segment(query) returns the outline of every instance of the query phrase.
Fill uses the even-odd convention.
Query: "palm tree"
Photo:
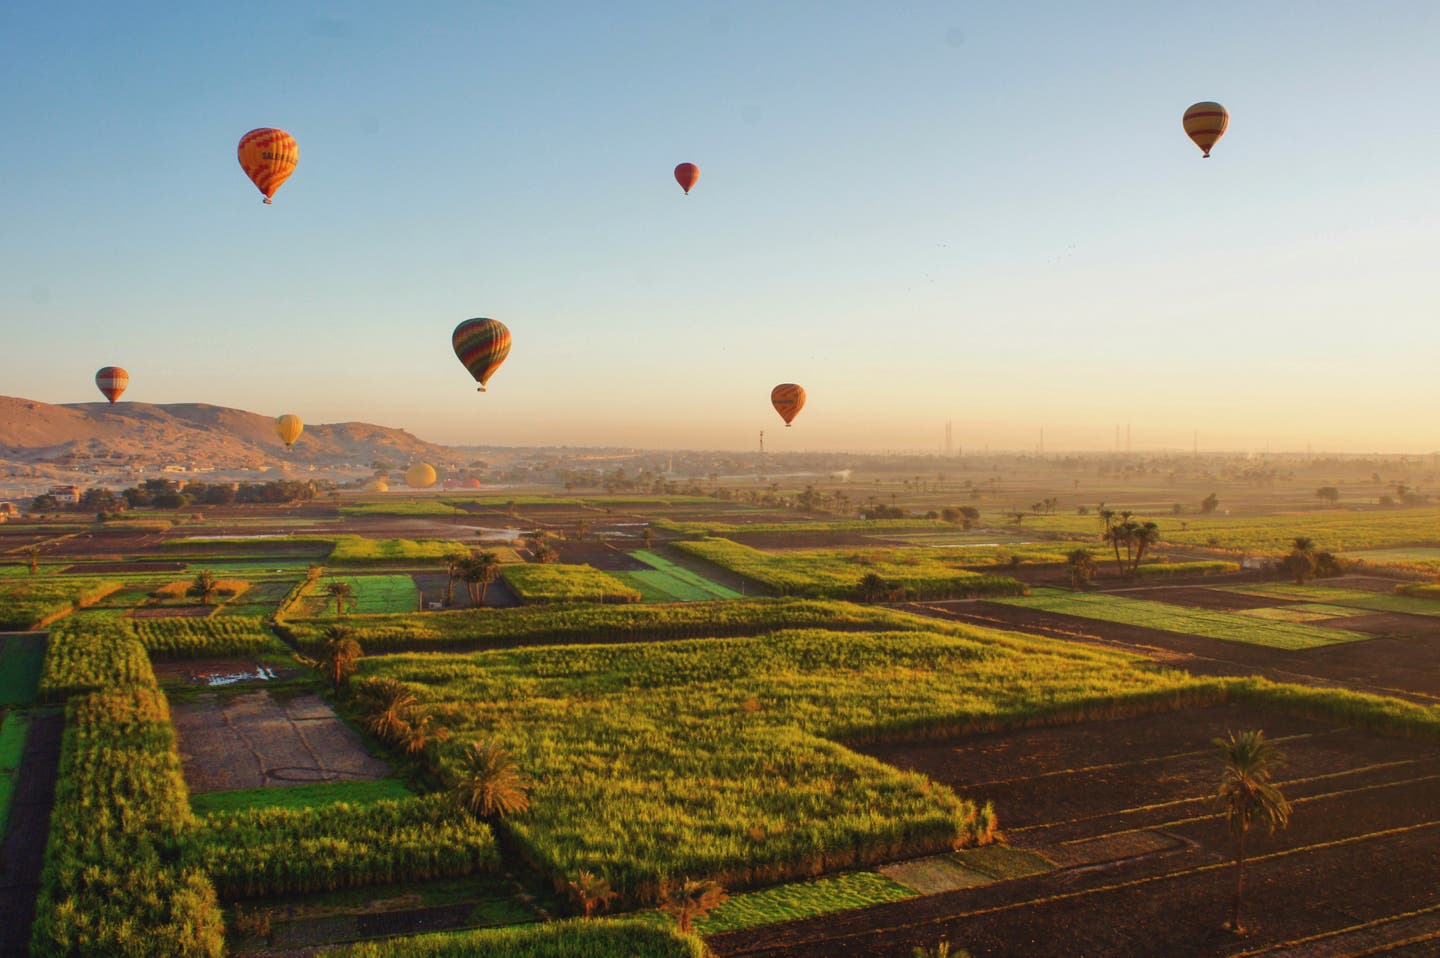
[[[1308,578],[1315,573],[1317,562],[1317,556],[1314,542],[1308,537],[1300,536],[1293,539],[1291,552],[1287,559],[1287,564],[1294,575],[1297,584],[1303,585]]]
[[[335,694],[338,695],[346,682],[358,670],[358,661],[364,654],[359,644],[352,636],[352,630],[343,626],[328,626],[324,632],[325,641],[322,654],[317,664],[324,675],[331,681]]]
[[[863,576],[857,588],[861,600],[867,602],[881,601],[889,596],[893,588],[885,579],[875,572],[869,572]]]
[[[659,908],[676,919],[681,932],[691,932],[693,921],[704,916],[707,912],[728,899],[728,895],[718,883],[708,880],[698,881],[687,878],[666,885],[662,892]]]
[[[38,557],[41,550],[39,544],[33,544],[26,547],[22,550],[27,559],[29,574],[32,576],[36,575],[38,570]]]
[[[619,895],[611,889],[607,879],[582,869],[575,879],[567,880],[567,886],[571,896],[580,908],[584,918],[589,919],[598,911],[606,910],[610,904]]]
[[[1271,779],[1274,765],[1278,764],[1280,755],[1274,744],[1266,740],[1261,730],[1228,733],[1227,738],[1213,740],[1221,750],[1224,762],[1216,797],[1224,811],[1230,830],[1236,841],[1236,885],[1230,927],[1237,934],[1245,933],[1241,918],[1245,871],[1245,837],[1253,825],[1262,825],[1271,833],[1288,825],[1291,806]]]
[[[935,945],[930,947],[922,946],[915,946],[912,950],[912,958],[969,958],[969,953],[963,949],[952,951],[949,941],[941,938]]]
[[[217,589],[217,582],[213,572],[207,569],[202,569],[195,577],[188,591],[189,595],[199,598],[201,606],[209,604]]]
[[[1096,571],[1096,563],[1094,557],[1088,549],[1078,548],[1067,554],[1066,561],[1073,588],[1078,590],[1091,581]]]
[[[483,606],[489,584],[498,577],[500,564],[497,555],[492,552],[482,552],[472,558],[464,568],[464,578],[467,583],[478,588],[478,601],[472,603],[476,608]]]
[[[1106,529],[1103,539],[1113,546],[1117,568],[1117,574],[1123,576],[1125,572],[1126,562],[1121,559],[1120,548],[1123,543],[1126,547],[1127,556],[1131,549],[1131,536],[1133,529],[1133,524],[1128,522],[1122,523],[1113,523]]]
[[[363,709],[368,713],[363,723],[366,728],[384,741],[397,741],[409,724],[408,713],[420,703],[408,686],[396,679],[385,677],[367,681],[358,694]]]
[[[519,770],[508,750],[493,742],[475,742],[469,744],[460,755],[460,771],[450,791],[455,801],[478,818],[494,821],[510,814],[523,812],[528,809],[530,782]]]
[[[1134,525],[1132,537],[1136,549],[1131,567],[1131,575],[1138,574],[1138,567],[1148,546],[1152,545],[1160,539],[1160,533],[1157,523],[1150,521]]]
[[[654,531],[647,525],[642,534],[642,538],[643,544],[646,549],[652,548],[654,543]]]
[[[336,599],[336,616],[343,615],[343,606],[348,604],[352,611],[356,608],[355,588],[351,583],[343,580],[332,580],[326,584],[323,590],[324,595]]]
[[[453,605],[453,585],[458,572],[463,562],[468,558],[468,554],[457,549],[446,553],[442,558],[447,564],[447,584],[445,604],[447,608]]]

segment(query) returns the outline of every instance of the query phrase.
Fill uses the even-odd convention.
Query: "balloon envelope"
[[[371,492],[384,493],[389,491],[389,486],[387,481],[382,478],[377,478],[372,480],[365,485],[365,490]]]
[[[117,366],[107,366],[98,370],[95,376],[95,381],[98,388],[111,404],[115,403],[128,386],[130,376],[126,370]]]
[[[452,344],[456,355],[479,385],[478,391],[485,391],[486,383],[507,357],[511,347],[511,335],[507,327],[496,319],[476,318],[464,321],[457,326],[452,335]]]
[[[1183,117],[1183,125],[1186,133],[1202,151],[1204,157],[1209,157],[1210,151],[1227,130],[1229,117],[1228,113],[1222,105],[1211,100],[1194,104],[1187,109]]]
[[[407,485],[413,488],[421,489],[431,487],[436,481],[437,475],[433,467],[426,463],[421,462],[411,465],[407,470],[405,477]]]
[[[481,483],[479,479],[471,477],[465,480],[463,486],[468,489],[477,489],[481,488]]]
[[[275,193],[294,171],[298,161],[298,145],[292,136],[284,130],[272,128],[258,128],[247,133],[241,138],[237,150],[238,159],[242,169],[264,196],[264,204],[270,204]]]
[[[779,384],[772,389],[771,398],[772,405],[788,427],[804,406],[806,399],[805,391],[801,386],[791,383]]]
[[[675,179],[687,195],[699,180],[699,169],[695,164],[686,162],[678,165],[674,172]]]
[[[278,436],[287,447],[291,447],[300,436],[303,430],[303,423],[299,416],[292,414],[284,414],[276,419],[276,431]]]

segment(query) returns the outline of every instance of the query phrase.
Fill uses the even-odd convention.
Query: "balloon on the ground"
[[[294,171],[298,161],[298,146],[294,138],[284,130],[272,128],[258,128],[245,134],[240,141],[237,150],[238,159],[243,170],[263,195],[265,204],[271,204],[275,193]]]
[[[291,447],[300,436],[303,430],[303,423],[299,416],[292,414],[284,414],[276,419],[276,434],[287,447]]]
[[[128,386],[130,377],[126,370],[117,366],[106,366],[97,371],[95,378],[96,385],[111,404],[115,403]]]
[[[687,195],[699,180],[699,169],[695,164],[687,162],[676,166],[674,173],[675,179]]]
[[[791,383],[786,383],[775,386],[772,390],[771,395],[772,405],[788,427],[804,406],[806,399],[805,391],[801,386]]]
[[[389,491],[389,486],[387,481],[382,478],[374,478],[365,485],[365,491],[380,493],[384,493]]]
[[[432,466],[426,463],[420,462],[412,465],[406,470],[405,481],[410,487],[418,489],[428,488],[436,482],[437,476],[436,472]]]
[[[511,335],[507,327],[496,319],[476,318],[464,321],[456,327],[452,335],[452,344],[457,357],[479,385],[478,391],[486,391],[486,383],[507,357],[511,347]]]
[[[1216,102],[1204,101],[1192,105],[1184,112],[1183,125],[1186,133],[1203,153],[1203,157],[1208,158],[1213,147],[1224,134],[1228,126],[1229,115],[1223,106]]]
[[[479,479],[472,477],[464,480],[463,486],[468,489],[477,489],[481,488],[481,483]]]

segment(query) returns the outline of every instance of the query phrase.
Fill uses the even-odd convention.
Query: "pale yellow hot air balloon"
[[[276,419],[276,431],[278,436],[287,448],[293,446],[294,442],[298,439],[303,431],[303,421],[295,414],[284,414]]]
[[[427,463],[418,462],[408,468],[405,476],[405,480],[408,486],[418,489],[423,489],[434,485],[437,479],[437,474],[433,467]]]
[[[366,492],[385,493],[389,491],[389,486],[387,481],[383,478],[377,477],[366,484],[364,488]]]

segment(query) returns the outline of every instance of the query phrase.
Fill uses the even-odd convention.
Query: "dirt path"
[[[0,850],[0,956],[21,958],[29,954],[29,941],[54,796],[65,716],[58,712],[38,712],[33,714],[13,797],[7,832]]]

